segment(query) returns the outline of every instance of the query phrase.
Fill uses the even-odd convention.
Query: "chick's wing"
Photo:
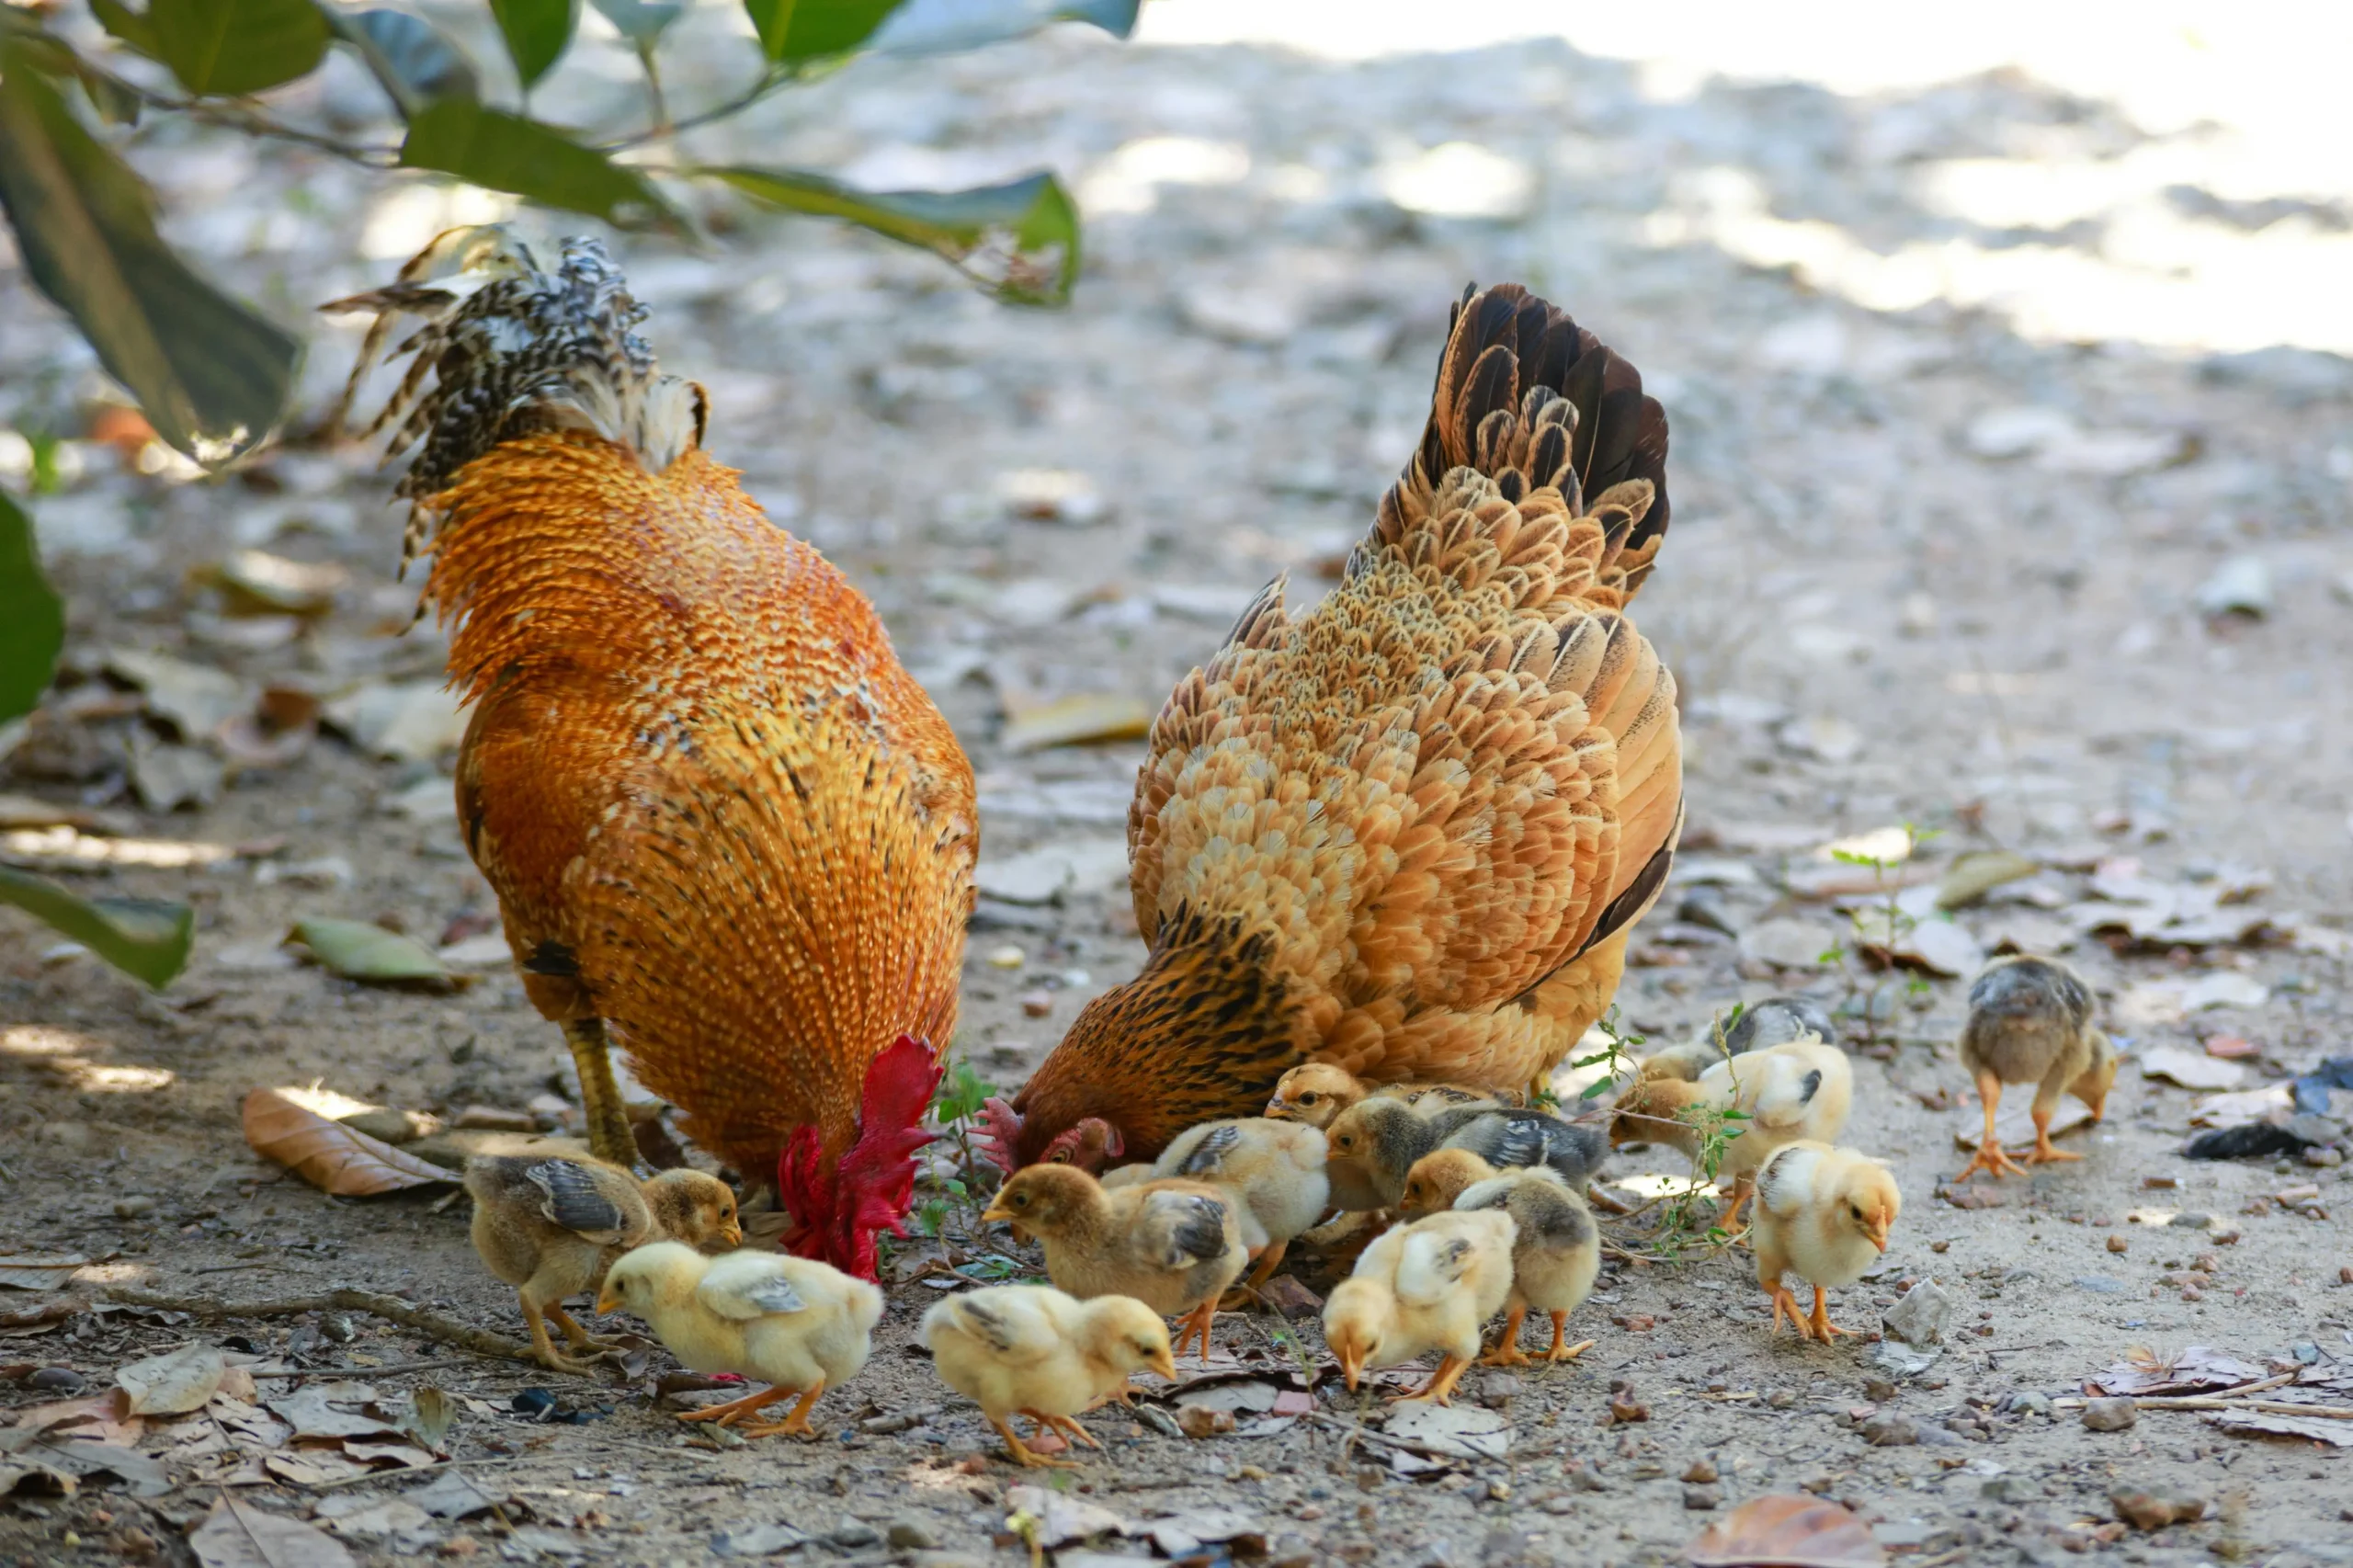
[[[699,1303],[721,1317],[745,1323],[772,1314],[788,1314],[805,1311],[810,1304],[781,1270],[780,1260],[756,1255],[749,1256],[739,1255],[714,1262],[697,1289],[696,1297]]]
[[[1230,1213],[1225,1202],[1207,1195],[1184,1192],[1162,1191],[1145,1193],[1138,1214],[1137,1237],[1145,1254],[1174,1271],[1220,1257],[1226,1250]]]
[[[616,1194],[608,1190],[602,1172],[572,1161],[551,1160],[529,1166],[525,1176],[544,1196],[540,1211],[549,1221],[599,1244],[614,1244],[625,1239],[631,1229],[631,1217]]]

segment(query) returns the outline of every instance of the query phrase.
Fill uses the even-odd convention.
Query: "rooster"
[[[942,1043],[952,1030],[978,836],[972,768],[938,710],[896,658],[874,608],[815,550],[776,526],[702,447],[709,409],[703,388],[660,373],[622,276],[596,240],[570,239],[552,275],[499,231],[452,231],[408,265],[394,286],[324,307],[378,312],[351,382],[356,389],[400,312],[425,316],[404,381],[367,434],[395,425],[390,450],[420,449],[396,493],[412,502],[404,561],[431,554],[426,595],[452,627],[449,676],[473,709],[455,776],[460,821],[469,851],[494,890],[531,1003],[563,1029],[578,1072],[590,1142],[598,1157],[629,1165],[638,1153],[608,1051],[616,1043],[644,1086],[679,1108],[689,1138],[756,1181],[774,1172],[795,1251],[872,1278],[876,1233],[904,1216]],[[450,257],[489,278],[465,295],[424,281]]]
[[[1423,440],[1329,597],[1294,620],[1279,578],[1245,610],[1222,648],[1178,685],[1155,721],[1128,819],[1133,908],[1151,951],[1139,976],[1093,1000],[1015,1100],[988,1108],[999,1164],[1069,1161],[1117,1142],[1142,1159],[1199,1121],[1255,1114],[1289,1068],[1325,1061],[1371,1082],[1445,1081],[1500,1091],[1538,1086],[1614,997],[1631,929],[1664,888],[1683,816],[1676,682],[1624,611],[1651,570],[1668,524],[1665,418],[1633,367],[1544,301],[1506,284],[1465,296],[1454,310]]]

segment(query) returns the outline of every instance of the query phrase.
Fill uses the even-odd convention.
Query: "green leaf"
[[[767,57],[773,61],[797,62],[850,52],[867,40],[902,0],[745,0],[745,7]]]
[[[489,0],[521,85],[528,90],[548,73],[565,51],[577,26],[579,0]]]
[[[146,15],[133,11],[120,0],[91,0],[93,13],[108,34],[135,52],[150,59],[161,59],[162,50],[151,18]]]
[[[5,494],[0,494],[0,724],[31,710],[50,684],[63,635],[63,604],[40,573],[31,521]]]
[[[650,50],[666,28],[678,19],[684,9],[681,0],[591,0],[591,4],[626,38],[642,51]]]
[[[803,171],[744,167],[702,167],[688,173],[723,181],[759,203],[781,210],[838,218],[939,256],[1012,302],[1043,305],[1065,303],[1080,266],[1077,210],[1053,176],[1042,173],[1006,185],[959,192],[861,192]]]
[[[298,341],[273,324],[218,292],[183,265],[157,236],[149,196],[135,176],[81,127],[50,82],[25,65],[23,51],[0,46],[0,200],[13,222],[28,272],[45,294],[71,314],[110,373],[131,392],[160,435],[176,449],[206,463],[220,464],[260,439],[275,426],[286,403],[301,353]]]
[[[868,44],[872,52],[903,56],[937,54],[967,51],[1029,33],[1058,21],[1087,22],[1119,38],[1128,38],[1136,24],[1141,0],[904,0],[876,30]]]
[[[326,15],[313,0],[153,0],[147,18],[164,61],[182,84],[198,95],[233,97],[256,93],[305,75],[320,64],[333,35]]]
[[[85,900],[45,879],[0,865],[0,903],[22,908],[72,940],[84,945],[111,965],[159,990],[186,967],[192,942],[195,913],[186,904],[157,901],[121,899]]]
[[[453,97],[473,100],[480,97],[479,82],[471,62],[429,23],[404,12],[381,8],[334,14],[336,33],[358,54],[405,119],[440,98]]]
[[[450,983],[451,975],[435,954],[411,938],[368,923],[338,919],[316,918],[297,922],[291,933],[322,964],[344,978],[380,983]]]
[[[485,187],[518,195],[550,207],[597,216],[621,227],[640,227],[676,217],[667,204],[641,171],[616,164],[543,124],[462,99],[443,99],[412,119],[400,156],[403,166],[443,172]]]

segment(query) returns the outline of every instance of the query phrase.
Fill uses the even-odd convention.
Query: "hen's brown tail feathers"
[[[322,305],[323,312],[376,313],[329,427],[338,426],[401,314],[423,315],[427,324],[392,351],[392,358],[414,356],[404,381],[360,438],[399,423],[388,443],[387,460],[422,442],[418,455],[394,494],[412,502],[402,566],[426,550],[439,519],[433,503],[468,463],[503,443],[534,433],[567,429],[591,433],[622,447],[646,472],[657,474],[702,440],[708,408],[702,387],[660,374],[654,351],[633,329],[647,316],[599,240],[567,238],[556,273],[543,273],[528,247],[494,227],[449,230],[404,267],[394,285]],[[426,281],[446,264],[488,279],[464,295]]]
[[[1515,504],[1547,485],[1559,490],[1572,517],[1591,511],[1606,528],[1599,581],[1630,599],[1647,576],[1670,517],[1665,478],[1668,425],[1659,403],[1643,393],[1639,370],[1559,310],[1518,284],[1501,284],[1482,291],[1468,288],[1451,312],[1449,335],[1439,362],[1430,415],[1418,450],[1382,501],[1372,543],[1390,546],[1429,517],[1445,476],[1467,466],[1492,479],[1505,499]]]

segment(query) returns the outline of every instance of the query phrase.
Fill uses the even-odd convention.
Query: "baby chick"
[[[1500,1209],[1514,1220],[1518,1233],[1512,1254],[1512,1281],[1503,1334],[1483,1364],[1514,1367],[1530,1360],[1517,1346],[1520,1325],[1530,1308],[1549,1313],[1554,1334],[1545,1358],[1555,1362],[1578,1356],[1594,1342],[1565,1345],[1566,1318],[1590,1294],[1600,1263],[1599,1234],[1587,1206],[1555,1172],[1544,1167],[1500,1172],[1468,1150],[1440,1150],[1417,1162],[1410,1174],[1399,1210],[1406,1215]]]
[[[1356,1390],[1363,1368],[1404,1363],[1435,1347],[1443,1354],[1439,1366],[1425,1387],[1397,1397],[1450,1403],[1450,1392],[1479,1351],[1483,1327],[1502,1306],[1511,1289],[1516,1222],[1502,1208],[1469,1212],[1450,1210],[1392,1228],[1364,1250],[1349,1278],[1335,1287],[1322,1317],[1327,1344],[1342,1366],[1348,1389]]]
[[[718,1178],[689,1169],[670,1170],[642,1183],[626,1169],[590,1157],[477,1156],[467,1163],[463,1181],[475,1204],[470,1234],[476,1250],[494,1276],[517,1288],[536,1355],[550,1369],[584,1374],[591,1368],[555,1350],[547,1327],[551,1319],[575,1351],[602,1346],[561,1306],[563,1298],[597,1290],[612,1261],[626,1250],[652,1240],[674,1240],[697,1247],[717,1243],[733,1248],[742,1242],[733,1191]]]
[[[1778,1332],[1785,1311],[1802,1335],[1825,1342],[1841,1332],[1827,1319],[1825,1288],[1855,1282],[1885,1250],[1891,1228],[1900,1210],[1902,1195],[1885,1165],[1856,1151],[1806,1140],[1785,1145],[1766,1161],[1757,1175],[1754,1237],[1759,1283],[1774,1300],[1773,1331]],[[1783,1272],[1792,1269],[1814,1287],[1814,1307],[1809,1321],[1782,1282]]]
[[[2099,1120],[2118,1070],[2118,1056],[2107,1035],[2093,1023],[2093,993],[2077,973],[2058,960],[2020,955],[1995,959],[1973,983],[1969,994],[1970,1012],[1960,1040],[1961,1062],[1973,1074],[1984,1111],[1984,1135],[1979,1150],[1956,1180],[1963,1180],[1982,1167],[1997,1179],[2006,1173],[2026,1174],[2025,1165],[2082,1159],[2081,1153],[2055,1149],[2047,1129],[2063,1093],[2073,1092]],[[2021,1164],[1999,1148],[1995,1119],[2004,1084],[2037,1084],[2031,1113],[2037,1142]]]
[[[1449,1084],[1369,1084],[1341,1067],[1315,1061],[1292,1068],[1281,1078],[1264,1112],[1267,1118],[1302,1121],[1325,1130],[1340,1113],[1369,1097],[1395,1098],[1424,1111],[1474,1106],[1518,1105],[1518,1094],[1500,1095]]]
[[[780,1433],[814,1438],[808,1414],[823,1392],[855,1376],[867,1362],[884,1302],[881,1290],[817,1260],[745,1249],[712,1260],[679,1244],[664,1242],[636,1248],[611,1267],[597,1305],[599,1314],[626,1308],[644,1321],[687,1368],[705,1373],[727,1372],[770,1382],[763,1392],[687,1414],[680,1419],[727,1424],[788,1397],[799,1398],[783,1421],[742,1426],[741,1434],[751,1438]]]
[[[1647,1079],[1631,1087],[1616,1107],[1608,1132],[1612,1148],[1638,1142],[1665,1143],[1697,1160],[1702,1150],[1701,1130],[1693,1120],[1694,1110],[1742,1111],[1748,1119],[1725,1123],[1731,1136],[1719,1159],[1716,1176],[1734,1184],[1726,1222],[1734,1223],[1749,1197],[1755,1172],[1774,1151],[1799,1139],[1827,1142],[1842,1132],[1852,1100],[1852,1067],[1845,1051],[1808,1036],[1716,1062],[1693,1082],[1669,1077]]]
[[[1570,1123],[1540,1111],[1466,1107],[1422,1115],[1398,1101],[1376,1097],[1365,1099],[1336,1119],[1327,1131],[1327,1168],[1333,1202],[1345,1210],[1392,1207],[1400,1201],[1409,1172],[1418,1160],[1442,1147],[1469,1149],[1499,1169],[1546,1165],[1581,1193],[1608,1153],[1608,1138],[1599,1127]]]
[[[1214,1187],[1195,1181],[1158,1179],[1108,1190],[1091,1174],[1068,1165],[1042,1164],[1025,1167],[1006,1180],[983,1219],[1009,1221],[1041,1239],[1049,1277],[1057,1287],[1083,1300],[1115,1294],[1133,1296],[1165,1316],[1184,1316],[1175,1344],[1179,1354],[1197,1334],[1205,1358],[1216,1303],[1247,1262],[1237,1214],[1238,1206]]]
[[[1311,1125],[1262,1117],[1208,1122],[1188,1131],[1170,1142],[1152,1169],[1155,1178],[1184,1178],[1214,1187],[1233,1200],[1245,1252],[1255,1264],[1244,1289],[1256,1291],[1279,1267],[1291,1240],[1313,1227],[1324,1212],[1329,1194],[1324,1132]],[[1238,1304],[1238,1299],[1220,1303],[1230,1308]]]
[[[1741,1006],[1729,1022],[1720,1014],[1699,1040],[1666,1048],[1642,1060],[1641,1075],[1645,1079],[1665,1077],[1691,1080],[1726,1058],[1769,1048],[1810,1035],[1827,1041],[1836,1038],[1833,1022],[1819,1004],[1805,997],[1778,996]]]
[[[1176,1377],[1167,1328],[1149,1306],[1129,1296],[1108,1295],[1083,1301],[1056,1289],[1004,1285],[972,1290],[943,1300],[925,1312],[921,1336],[943,1381],[977,1403],[1018,1464],[1066,1466],[1071,1462],[1035,1454],[1017,1437],[1007,1419],[1016,1412],[1095,1449],[1102,1447],[1072,1418],[1108,1399],[1123,1399],[1130,1374],[1143,1369],[1172,1380]]]

